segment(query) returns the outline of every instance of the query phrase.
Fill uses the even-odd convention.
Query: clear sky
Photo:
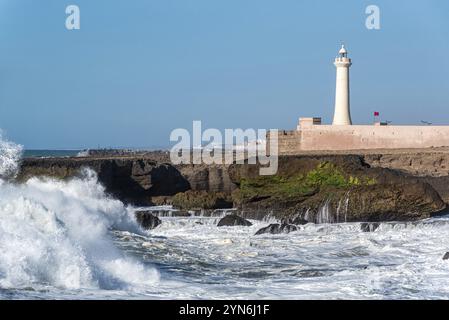
[[[373,111],[379,111],[383,120],[389,120],[397,124],[417,124],[422,120],[449,125],[449,0],[372,0],[368,1],[228,0],[0,0],[0,128],[5,130],[9,139],[31,148],[146,147],[168,147],[170,132],[176,128],[192,128],[192,120],[201,120],[206,128],[295,128],[299,116],[322,116],[324,122],[330,122],[333,114],[335,68],[332,63],[342,40],[346,43],[353,62],[351,70],[351,105],[353,121],[357,123],[371,123]],[[71,4],[79,5],[81,12],[81,30],[68,31],[65,27],[65,7]],[[365,8],[371,4],[379,5],[381,12],[381,30],[365,29]]]

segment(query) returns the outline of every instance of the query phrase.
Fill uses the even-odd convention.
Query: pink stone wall
[[[310,151],[317,150],[350,150],[373,149],[390,149],[444,147],[449,146],[449,126],[385,126],[363,125],[345,125],[341,126],[323,125],[315,125],[303,128],[299,131],[279,131],[279,153],[293,153],[298,150]]]

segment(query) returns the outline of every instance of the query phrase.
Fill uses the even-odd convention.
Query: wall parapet
[[[394,126],[390,125],[386,126],[362,125],[341,125],[337,126],[329,125],[313,125],[301,127],[297,130],[286,131],[281,129],[278,133],[279,154],[293,154],[302,151],[331,151],[354,150],[385,149],[411,149],[445,147],[449,147],[449,126]]]

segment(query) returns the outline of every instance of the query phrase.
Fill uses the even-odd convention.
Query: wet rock
[[[263,218],[264,213],[269,212],[271,216],[281,220],[290,217],[295,217],[298,212],[309,211],[308,215],[311,221],[330,222],[401,221],[413,221],[428,218],[441,212],[447,207],[438,193],[430,184],[398,171],[380,168],[372,168],[363,162],[363,157],[354,155],[304,156],[279,156],[279,165],[277,174],[272,177],[260,178],[258,174],[259,165],[231,165],[229,169],[231,180],[240,187],[233,192],[234,207],[245,213],[246,218]],[[327,212],[325,221],[321,218],[323,211]]]
[[[444,260],[448,260],[449,258],[449,252],[446,252],[443,257],[442,259]]]
[[[154,216],[159,217],[189,217],[191,216],[189,212],[185,211],[176,211],[165,209],[154,209],[146,211]]]
[[[142,206],[159,205],[170,205],[183,210],[213,210],[217,208],[237,208],[249,219],[264,219],[268,215],[288,224],[300,225],[306,221],[295,223],[283,219],[295,217],[298,212],[310,211],[308,217],[309,222],[320,221],[320,213],[325,205],[329,215],[329,222],[402,221],[415,221],[431,217],[444,211],[449,198],[448,177],[440,161],[430,154],[408,154],[404,157],[395,155],[372,159],[367,162],[365,155],[333,155],[329,154],[280,156],[278,172],[275,176],[262,178],[259,174],[260,164],[204,165],[170,165],[168,153],[162,152],[139,154],[120,151],[100,151],[85,157],[61,158],[26,158],[21,161],[21,169],[16,181],[23,182],[34,176],[49,176],[62,179],[78,177],[82,168],[88,167],[97,173],[99,182],[105,186],[107,193],[126,203]],[[404,170],[415,175],[415,168],[419,174],[414,176],[404,173]],[[435,169],[439,173],[434,176]]]
[[[257,231],[255,235],[266,234],[275,234],[288,233],[293,232],[298,230],[299,229],[295,226],[290,224],[270,224],[270,225],[261,229]]]
[[[225,193],[221,192],[217,192],[197,191],[190,190],[185,192],[176,194],[172,199],[172,204],[177,208],[186,210],[203,209],[215,209],[232,208],[233,205],[231,197]]]
[[[378,223],[361,223],[360,229],[364,232],[373,232],[381,225]]]
[[[144,229],[150,230],[155,228],[159,225],[161,224],[161,220],[157,217],[153,215],[150,211],[136,211],[135,214],[136,219]]]
[[[168,197],[180,192],[184,192],[190,189],[189,183],[182,175],[176,167],[167,163],[163,163],[140,157],[111,157],[107,158],[91,156],[83,158],[76,157],[70,158],[25,158],[21,164],[21,171],[17,178],[18,181],[25,181],[31,177],[36,176],[48,176],[61,179],[67,179],[80,176],[83,168],[89,168],[96,172],[98,177],[98,181],[106,188],[106,192],[127,204],[132,204],[142,206],[153,205],[150,198],[163,196]],[[158,199],[157,202],[163,202],[163,200]]]
[[[172,205],[172,196],[152,196],[150,200],[153,205],[158,206]]]
[[[221,192],[230,195],[232,191],[238,187],[231,180],[229,176],[228,165],[219,165],[213,164],[209,165],[203,164],[183,164],[174,166],[180,171],[182,175],[188,182],[191,190],[196,191],[206,191],[210,193],[215,192]]]
[[[245,219],[235,214],[231,214],[224,217],[219,221],[217,226],[219,227],[226,226],[250,226],[253,224],[252,223]]]
[[[291,221],[291,224],[296,225],[304,225],[309,223],[310,222],[300,217],[297,217]]]
[[[191,215],[188,211],[184,211],[180,210],[181,211],[172,211],[172,213],[171,213],[173,217],[190,217]]]

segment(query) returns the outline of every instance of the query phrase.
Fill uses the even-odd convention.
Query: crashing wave
[[[0,178],[7,178],[15,176],[17,174],[19,163],[23,150],[22,146],[9,141],[3,138],[3,133],[0,128]]]
[[[153,285],[158,281],[158,271],[124,255],[114,244],[110,233],[112,229],[129,231],[136,233],[141,232],[132,215],[122,202],[108,197],[103,186],[98,183],[97,176],[93,171],[85,169],[80,177],[67,181],[34,177],[22,184],[14,184],[0,179],[0,288],[21,288],[49,286],[72,289],[85,288],[114,289]],[[22,146],[0,139],[0,177],[7,177],[17,173]]]

